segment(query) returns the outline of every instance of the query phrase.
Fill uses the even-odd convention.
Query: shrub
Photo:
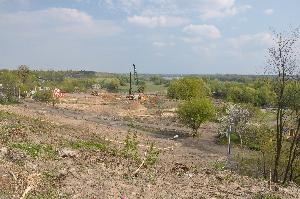
[[[184,103],[180,104],[177,112],[179,118],[181,122],[187,126],[192,129],[194,137],[198,135],[198,130],[201,124],[211,119],[214,115],[214,108],[212,102],[207,98],[194,99],[196,98],[183,102]]]
[[[105,80],[103,84],[103,87],[109,91],[117,91],[120,86],[120,80],[116,78],[111,78],[106,80]]]
[[[202,79],[196,78],[191,78],[185,77],[178,80],[172,81],[168,89],[168,97],[175,99],[186,100],[197,97],[202,97],[206,96],[210,94],[210,90],[209,89]]]
[[[148,149],[147,154],[145,162],[146,165],[154,165],[158,160],[159,150],[154,147],[154,143],[151,143],[149,150]]]
[[[146,83],[143,81],[139,82],[139,84],[137,90],[138,93],[144,93],[146,88]]]
[[[125,144],[123,149],[122,152],[123,156],[127,158],[131,158],[135,160],[139,160],[138,149],[137,133],[135,132],[131,132],[129,131],[127,135],[125,140]]]
[[[53,101],[54,100],[53,97],[52,91],[48,90],[50,91],[40,91],[36,92],[33,96],[33,99],[40,102],[46,102],[48,103]]]

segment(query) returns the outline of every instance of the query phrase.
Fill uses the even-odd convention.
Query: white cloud
[[[50,33],[61,33],[70,35],[74,35],[105,36],[114,34],[122,31],[120,27],[110,21],[102,20],[96,20],[86,13],[76,9],[64,8],[48,8],[50,9],[36,11],[26,12],[21,12],[6,14],[0,14],[0,29],[5,30],[5,32],[19,32],[28,35],[37,33],[36,35],[43,33],[49,34]]]
[[[239,13],[245,12],[252,8],[252,6],[247,4],[243,4],[237,5],[236,0],[185,0],[187,1],[179,0],[100,0],[100,4],[112,9],[123,11],[127,13],[134,13],[141,16],[186,16],[193,15],[198,16],[202,19],[220,18],[229,16],[233,16]]]
[[[143,3],[143,0],[99,0],[99,3],[98,3],[100,7],[104,5],[105,6],[110,9],[115,10],[119,10],[128,13],[132,13],[133,10],[139,10],[141,7]]]
[[[245,6],[238,8],[235,4],[235,0],[212,0],[208,1],[203,1],[202,5],[199,5],[200,18],[205,19],[213,18],[231,16],[236,15],[239,11],[239,9],[245,10],[246,8]]]
[[[196,38],[199,37],[212,39],[216,39],[221,37],[221,34],[218,28],[213,25],[209,25],[205,24],[201,25],[195,25],[191,24],[185,27],[184,26],[183,32]]]
[[[261,48],[265,48],[271,45],[273,41],[272,36],[271,34],[267,33],[256,33],[258,34],[248,35],[243,35],[233,38],[231,38],[227,40],[230,46],[235,49],[243,49],[241,48],[247,49],[251,49],[255,50]]]
[[[119,1],[123,6],[128,7],[137,7],[141,6],[142,2],[141,0],[119,0]]]
[[[153,45],[157,47],[163,47],[170,46],[174,46],[177,45],[173,42],[166,42],[168,43],[164,42],[155,41],[154,43],[153,41]]]
[[[184,42],[191,43],[198,43],[203,41],[203,38],[201,37],[183,37],[181,38]]]
[[[193,12],[197,14],[200,18],[205,20],[213,18],[221,18],[229,16],[233,16],[239,13],[245,12],[250,9],[252,8],[252,6],[247,4],[237,5],[236,4],[235,0],[198,0],[182,1],[178,0],[178,8],[181,9],[185,10],[185,13]]]
[[[150,28],[161,27],[174,27],[182,25],[186,23],[187,21],[184,19],[180,17],[170,16],[140,16],[134,15],[136,16],[129,17],[127,18],[129,23],[139,26],[142,26]]]
[[[272,9],[266,9],[264,12],[265,15],[273,15],[274,14],[274,10]]]
[[[25,4],[25,5],[30,3],[32,1],[30,0],[0,0],[0,4],[3,3],[14,3],[21,4]]]

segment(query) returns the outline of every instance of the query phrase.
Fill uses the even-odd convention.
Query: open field
[[[233,172],[223,170],[222,166],[226,156],[226,147],[215,143],[216,129],[216,123],[207,123],[200,128],[201,137],[195,139],[190,136],[190,132],[178,122],[174,113],[177,102],[168,100],[162,97],[152,96],[143,102],[127,100],[124,95],[106,93],[96,97],[86,94],[69,94],[55,107],[29,100],[17,105],[0,105],[1,126],[0,155],[0,198],[19,198],[24,194],[26,198],[119,198],[124,195],[127,199],[136,198],[259,198],[265,195],[272,195],[284,198],[300,198],[299,189],[292,186],[288,188],[279,187],[277,192],[270,191],[268,182],[238,175]],[[151,142],[155,147],[150,149]]]

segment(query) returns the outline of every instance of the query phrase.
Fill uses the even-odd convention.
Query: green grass
[[[10,144],[11,149],[12,148],[19,149],[23,151],[28,155],[34,158],[42,157],[54,159],[58,157],[58,155],[56,151],[49,145],[43,144],[38,144],[23,142],[19,142],[21,143],[14,143]]]
[[[213,163],[213,168],[216,170],[222,171],[225,170],[225,166],[226,162],[224,161],[217,161]]]
[[[163,93],[167,93],[167,87],[163,85],[156,85],[151,82],[146,82],[146,91],[144,92],[149,92],[151,93],[156,92]]]
[[[6,112],[1,110],[0,113],[0,120],[11,119],[15,117],[15,115],[11,113]]]
[[[223,145],[228,144],[228,137],[227,137],[224,135],[222,136],[217,137],[216,143],[217,142],[219,144]],[[239,134],[233,133],[231,135],[231,144],[240,144],[240,139],[238,135]]]
[[[155,92],[161,93],[165,93],[163,94],[167,93],[167,87],[166,87],[163,85],[156,85],[151,82],[147,81],[146,84],[145,94],[146,93],[157,93]],[[122,86],[119,87],[118,92],[124,93],[128,93],[129,91],[129,83],[128,85]],[[135,85],[134,86],[133,84],[132,89],[134,93],[137,89],[137,86]]]

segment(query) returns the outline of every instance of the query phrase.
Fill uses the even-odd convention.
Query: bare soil
[[[99,96],[91,96],[87,94],[69,94],[58,104],[54,107],[46,104],[26,100],[22,104],[7,106],[0,106],[0,111],[4,111],[21,116],[13,122],[19,122],[21,127],[16,127],[8,136],[6,141],[0,141],[0,148],[5,151],[0,153],[0,198],[20,198],[27,188],[31,189],[25,194],[25,198],[105,198],[119,198],[124,195],[127,199],[135,198],[194,198],[253,198],[269,194],[283,198],[300,198],[300,191],[296,186],[284,187],[276,186],[271,190],[267,181],[254,179],[218,168],[218,165],[226,160],[226,146],[215,144],[215,137],[217,133],[217,125],[213,123],[204,124],[199,131],[202,135],[198,138],[192,138],[189,131],[178,122],[175,113],[176,102],[153,96],[142,102],[128,100],[125,96],[106,93]],[[122,151],[128,131],[137,133],[137,139],[139,143],[138,153],[142,160],[152,142],[160,151],[156,164],[152,166],[143,164],[139,161],[117,154],[113,151],[101,150],[94,148],[70,148],[69,142],[89,141],[104,143],[112,149]],[[44,154],[33,158],[20,149],[12,146],[13,142],[24,143],[31,143],[51,147],[51,151],[43,147]],[[32,129],[24,126],[21,119],[24,115],[24,120],[38,119],[37,123],[43,127]],[[13,121],[13,119],[0,121],[1,128]],[[51,156],[52,152],[56,154],[54,158]]]

